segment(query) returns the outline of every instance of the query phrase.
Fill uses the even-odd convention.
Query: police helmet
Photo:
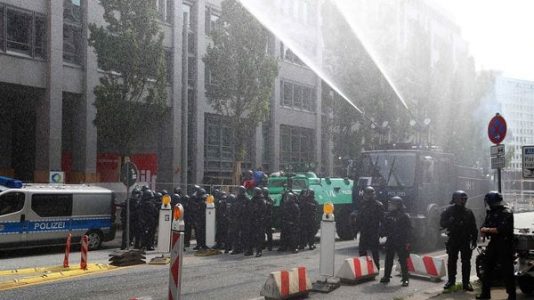
[[[227,198],[227,193],[225,191],[221,191],[223,192],[220,192],[220,198]]]
[[[465,201],[467,201],[468,197],[468,196],[465,191],[461,190],[457,190],[452,194],[452,198],[450,204],[465,205]]]
[[[242,195],[246,193],[246,188],[243,186],[239,186],[238,189],[238,195]]]
[[[167,190],[165,189],[164,188],[161,192],[162,195],[168,195],[169,194]]]
[[[310,190],[309,192],[309,196],[313,198],[314,198],[315,194],[314,190]]]
[[[228,197],[229,202],[231,202],[235,200],[236,198],[236,197],[232,192]]]
[[[201,189],[202,188],[198,185],[194,185],[193,190],[193,191],[197,191]]]
[[[219,189],[217,188],[215,188],[212,193],[214,197],[219,197],[219,196],[221,193]]]
[[[296,193],[295,195],[293,192],[289,192],[287,196],[288,201],[289,200],[296,201],[297,199]]]
[[[255,187],[253,190],[254,197],[255,196],[261,196],[262,194],[262,189],[259,187]]]
[[[188,201],[190,200],[190,196],[189,195],[185,195],[184,198],[187,202]]]
[[[373,198],[375,195],[375,189],[371,186],[366,186],[364,190],[364,198],[367,199],[373,199]]]
[[[490,191],[490,192],[486,194],[484,200],[487,205],[491,207],[495,206],[499,206],[502,205],[503,198],[501,194],[499,192],[495,191]]]
[[[269,189],[267,187],[263,187],[262,190],[263,193],[265,197],[268,197],[269,195]]]
[[[176,187],[175,189],[174,187],[174,193],[177,194],[181,194],[181,188],[180,187]]]
[[[398,196],[393,196],[389,201],[389,208],[394,210],[403,209],[404,207],[403,200],[402,198]]]
[[[144,185],[141,187],[141,191],[143,192],[150,189],[148,185]]]
[[[154,194],[150,189],[146,189],[143,193],[142,196],[142,200],[144,200],[144,201],[153,199],[154,195]]]

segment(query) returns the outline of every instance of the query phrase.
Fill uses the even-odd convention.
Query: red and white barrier
[[[63,262],[63,266],[64,268],[68,268],[69,266],[69,257],[70,253],[71,243],[72,234],[70,232],[67,237],[65,252],[64,260]]]
[[[169,285],[168,300],[176,300],[181,298],[181,280],[183,256],[184,238],[184,232],[174,231],[173,229],[171,240],[171,257],[169,279]]]
[[[444,257],[419,256],[415,254],[411,254],[407,260],[407,266],[409,274],[413,276],[425,277],[434,280],[439,280],[446,275],[446,263]]]
[[[81,255],[80,268],[84,270],[87,270],[88,252],[88,237],[89,236],[85,235],[82,237],[81,250]]]
[[[373,260],[370,256],[360,256],[362,257],[346,258],[336,274],[336,275],[343,283],[347,283],[352,284],[367,280],[374,279],[379,273],[377,268]]]
[[[285,270],[273,272],[270,274],[261,291],[260,295],[270,299],[286,299],[297,296],[307,296],[312,287],[311,281],[310,281],[305,267],[297,267],[299,268],[294,268],[289,271]]]

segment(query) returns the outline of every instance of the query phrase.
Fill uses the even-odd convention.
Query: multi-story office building
[[[513,151],[509,165],[509,169],[513,171],[520,171],[522,167],[521,146],[534,144],[534,82],[501,76],[498,76],[495,81],[494,90],[492,94],[495,98],[494,100],[500,108],[500,112],[506,120],[508,127],[508,133],[504,142],[507,147],[506,151]]]
[[[88,24],[103,24],[103,10],[98,1],[86,0],[0,0],[0,119],[2,131],[0,138],[0,173],[17,177],[27,181],[47,182],[49,171],[65,171],[68,182],[117,181],[118,157],[113,145],[100,141],[93,121],[96,115],[94,89],[98,85],[100,74],[95,53],[88,45]],[[231,177],[233,156],[229,128],[225,126],[224,119],[210,107],[205,96],[205,87],[211,81],[202,60],[210,40],[208,35],[219,14],[221,0],[197,0],[191,1],[157,0],[169,73],[168,92],[170,111],[161,130],[150,132],[140,132],[143,142],[135,146],[132,159],[138,163],[142,181],[154,181],[156,176],[159,183],[210,182],[227,183]],[[271,48],[272,54],[280,58],[280,72],[273,89],[270,118],[256,129],[256,135],[251,138],[244,166],[249,169],[261,166],[270,171],[275,171],[295,162],[315,162],[318,170],[328,173],[332,165],[321,164],[332,160],[322,156],[330,155],[329,151],[322,151],[320,90],[322,81],[273,36]],[[300,8],[290,10],[302,16],[311,16],[316,8],[301,1],[290,1]],[[314,29],[314,20],[305,17],[307,29]]]

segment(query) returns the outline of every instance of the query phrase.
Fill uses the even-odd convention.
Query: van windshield
[[[371,185],[397,187],[406,187],[413,186],[414,183],[416,158],[415,153],[401,153],[378,152],[374,153],[366,153],[363,157],[363,163],[361,177],[371,177]]]

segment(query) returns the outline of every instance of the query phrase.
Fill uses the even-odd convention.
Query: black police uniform
[[[246,236],[247,232],[245,231],[248,224],[249,219],[247,215],[247,205],[249,200],[245,193],[246,190],[241,190],[237,196],[231,208],[233,217],[231,226],[235,226],[232,229],[233,249],[232,254],[238,254],[243,252],[243,248],[247,247],[247,243]]]
[[[462,270],[462,281],[464,289],[469,289],[472,251],[476,246],[478,231],[474,214],[471,210],[461,205],[450,205],[441,215],[440,222],[440,226],[448,231],[448,240],[446,244],[446,248],[448,256],[448,282],[445,288],[454,287],[457,271],[458,252],[461,254]]]
[[[157,225],[157,219],[159,211],[155,204],[153,194],[150,190],[145,190],[143,194],[138,210],[139,227],[141,230],[141,240],[140,247],[149,250],[153,250],[154,244],[155,229]]]
[[[182,206],[184,210],[184,217],[183,215],[184,223],[184,247],[189,247],[192,233],[192,212],[191,197],[188,195],[184,195],[184,196],[180,198],[180,202],[179,202]]]
[[[301,197],[299,202],[300,214],[300,250],[307,246],[312,250],[315,248],[315,235],[317,231],[317,224],[316,220],[318,203],[314,198],[314,192],[310,190],[305,190]]]
[[[476,299],[489,299],[492,277],[496,265],[500,263],[502,275],[508,295],[508,299],[516,299],[516,291],[513,260],[514,262],[514,220],[513,211],[509,208],[501,204],[491,206],[488,212],[482,227],[493,228],[497,229],[497,234],[485,234],[485,236],[489,236],[490,240],[486,249],[486,256],[482,281],[482,289],[480,294]],[[489,197],[497,197],[495,193]],[[502,200],[494,202],[502,203]],[[500,199],[502,198],[499,193]]]
[[[273,212],[274,202],[272,198],[269,195],[267,188],[263,188],[263,191],[266,204],[265,221],[265,233],[267,237],[267,248],[270,252],[272,250],[273,242],[273,232],[272,228],[273,224]]]
[[[255,190],[255,194],[252,198],[249,205],[251,218],[250,225],[250,229],[251,237],[250,235],[251,245],[248,251],[251,251],[253,247],[256,251],[256,255],[257,257],[262,255],[262,251],[265,238],[265,225],[266,205],[265,200],[263,197],[261,189],[257,187]],[[256,191],[257,188],[260,191]]]
[[[393,265],[393,261],[396,253],[398,257],[401,270],[402,282],[405,287],[408,283],[409,277],[408,279],[407,259],[409,255],[410,245],[412,230],[410,219],[408,215],[404,211],[402,204],[401,203],[401,208],[388,212],[385,216],[383,224],[383,235],[387,237],[385,246],[386,252],[384,277],[382,278],[381,282],[385,283],[389,282]]]
[[[235,195],[231,194],[228,198],[227,205],[227,218],[228,228],[226,237],[225,254],[233,250],[237,252],[241,250],[239,243],[240,239],[239,234],[239,218],[240,214],[238,210],[238,206],[237,201]]]
[[[206,205],[205,201],[208,195],[204,191],[200,191],[194,199],[195,205],[194,221],[195,227],[195,234],[197,245],[194,249],[196,250],[201,249],[207,249],[206,242]]]
[[[383,222],[384,213],[383,204],[377,200],[372,199],[361,202],[356,221],[357,223],[357,228],[360,233],[359,250],[359,256],[366,256],[368,250],[372,252],[373,259],[378,269],[380,269],[379,260],[379,236],[381,223]]]
[[[282,211],[282,221],[285,225],[286,229],[286,239],[285,244],[289,250],[294,252],[298,252],[299,237],[299,233],[300,209],[297,202],[296,195],[290,193],[286,198],[283,204]]]
[[[128,199],[129,203],[130,218],[129,229],[129,244],[126,240],[127,220],[127,205],[126,201],[120,205],[121,209],[121,223],[123,230],[122,238],[121,243],[121,249],[126,249],[128,245],[132,244],[133,241],[139,238],[139,234],[136,234],[139,230],[136,225],[137,216],[136,214],[139,201],[137,195],[133,195]]]

